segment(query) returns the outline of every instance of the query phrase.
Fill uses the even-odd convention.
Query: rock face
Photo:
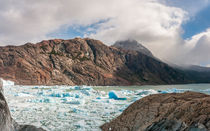
[[[19,125],[12,119],[8,105],[5,98],[3,94],[3,83],[1,79],[0,80],[0,131],[46,131],[41,128],[36,128],[35,126],[29,125]]]
[[[9,108],[6,101],[4,96],[3,93],[3,83],[1,79],[0,80],[0,130],[3,131],[14,131],[13,121],[10,114]]]
[[[119,48],[106,46],[101,41],[86,38],[84,39],[77,38],[69,40],[63,40],[59,39],[43,41],[36,44],[28,43],[21,46],[12,46],[0,47],[0,76],[4,79],[13,81],[17,84],[28,85],[132,85],[155,84],[170,84],[204,82],[210,82],[210,77],[203,78],[198,80],[190,77],[193,75],[188,75],[184,72],[173,68],[164,63],[161,62],[138,51],[124,50]]]
[[[103,131],[111,131],[109,130],[118,131],[210,131],[210,96],[201,93],[189,92],[185,93],[175,94],[157,94],[145,97],[137,101],[131,105],[118,117],[110,122],[105,124],[101,127]]]

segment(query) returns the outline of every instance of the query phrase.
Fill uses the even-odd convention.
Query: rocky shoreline
[[[125,110],[123,112],[120,116],[110,122],[101,126],[102,131],[210,131],[210,96],[205,94],[193,92],[186,92],[184,93],[160,94],[151,95],[143,98],[137,101],[132,104]]]

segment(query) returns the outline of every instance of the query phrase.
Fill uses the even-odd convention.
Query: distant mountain
[[[125,40],[123,41],[118,41],[112,46],[119,48],[121,48],[127,50],[132,50],[141,52],[141,53],[149,56],[154,57],[152,53],[149,51],[151,50],[149,50],[143,46],[143,45],[139,43],[135,40]]]
[[[210,82],[210,78],[209,73],[206,74],[194,72],[195,76],[188,72],[168,66],[169,65],[157,60],[147,55],[150,53],[143,48],[146,52],[135,51],[131,50],[124,50],[124,49],[112,46],[110,47],[97,40],[87,38],[83,39],[79,38],[74,39],[66,40],[59,39],[42,41],[36,44],[28,43],[21,46],[12,46],[0,47],[0,77],[7,80],[11,80],[22,85],[102,85],[125,85],[166,84],[196,83],[206,82]]]
[[[191,70],[201,72],[210,72],[210,68],[209,67],[205,67],[196,65],[191,65],[189,66],[183,66],[182,68],[185,70]]]

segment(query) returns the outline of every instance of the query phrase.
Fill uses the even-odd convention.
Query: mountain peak
[[[127,40],[120,41],[114,42],[116,43],[112,46],[120,48],[127,50],[132,50],[141,52],[141,53],[151,57],[154,57],[152,53],[150,52],[152,51],[150,51],[145,47],[141,44],[136,41],[136,40],[129,39]]]

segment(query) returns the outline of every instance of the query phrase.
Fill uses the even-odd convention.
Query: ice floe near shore
[[[16,84],[12,81],[6,80],[4,80],[0,78],[2,80],[3,84],[3,86],[14,86]]]
[[[99,127],[102,124],[109,121],[117,116],[132,103],[137,100],[143,97],[147,96],[151,94],[164,93],[177,93],[184,92],[192,89],[177,89],[173,88],[167,89],[148,89],[134,88],[136,89],[122,88],[116,89],[113,87],[100,87],[78,86],[18,86],[11,83],[9,84],[4,84],[5,88],[4,90],[13,118],[19,118],[15,120],[21,124],[32,124],[43,128],[47,130],[54,131],[58,131],[81,130],[89,130],[93,131],[96,130],[100,130]]]

